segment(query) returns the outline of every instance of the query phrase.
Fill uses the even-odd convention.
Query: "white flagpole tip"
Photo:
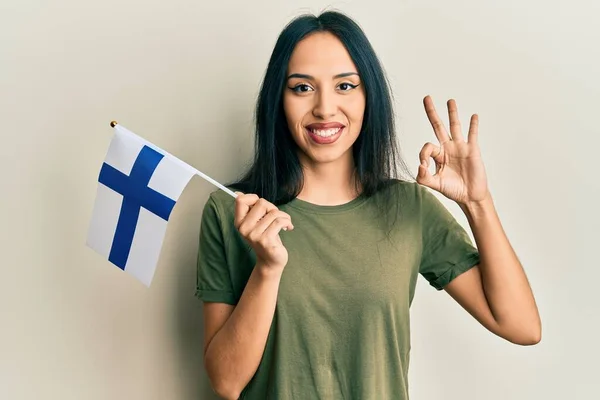
[[[118,123],[117,121],[111,121],[110,124],[110,126],[114,128]]]

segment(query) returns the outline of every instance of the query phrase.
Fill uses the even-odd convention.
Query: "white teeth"
[[[332,128],[334,129],[321,130],[311,129],[311,133],[312,132],[317,135],[323,137],[328,137],[334,135],[339,132],[339,130],[342,128]]]

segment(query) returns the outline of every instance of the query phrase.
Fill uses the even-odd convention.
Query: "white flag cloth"
[[[86,244],[113,264],[136,278],[148,287],[153,278],[171,212],[182,192],[191,179],[198,171],[170,154],[136,135],[119,124],[114,127],[115,134],[110,143],[106,157],[99,174],[97,192]]]

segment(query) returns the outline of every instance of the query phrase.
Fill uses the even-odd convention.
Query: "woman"
[[[477,115],[472,116],[468,137],[463,137],[454,100],[449,101],[450,133],[445,130],[429,96],[424,99],[424,107],[440,144],[426,143],[419,154],[421,162],[415,182],[396,178],[398,160],[391,96],[383,70],[363,31],[349,18],[335,11],[295,18],[280,34],[266,72],[256,108],[256,152],[253,165],[241,180],[228,186],[239,194],[236,199],[221,191],[212,192],[204,208],[200,236],[197,296],[204,301],[205,333],[204,361],[214,391],[226,399],[407,399],[410,340],[409,310],[419,272],[438,290],[445,290],[489,331],[514,343],[528,345],[540,341],[541,323],[532,293],[522,268],[505,235],[493,205],[477,143]],[[478,247],[474,247],[465,231],[427,187],[457,202],[468,218]],[[436,164],[435,176],[428,171],[430,157]]]

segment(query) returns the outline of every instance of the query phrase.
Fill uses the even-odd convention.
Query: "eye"
[[[359,85],[354,85],[350,83],[346,82],[342,82],[344,83],[341,83],[337,86],[343,91],[349,91],[357,87]]]
[[[295,86],[290,88],[293,91],[297,93],[304,93],[313,90],[309,85],[305,84],[299,84]]]

